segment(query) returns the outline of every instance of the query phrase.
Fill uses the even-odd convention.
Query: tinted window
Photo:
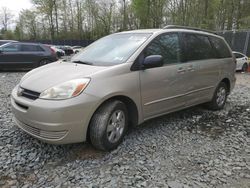
[[[165,34],[163,35],[162,35],[153,40],[146,49],[144,53],[145,57],[152,55],[162,55],[164,63],[165,64],[176,63],[180,61],[180,47],[179,45],[178,34]]]
[[[20,51],[20,45],[18,44],[8,44],[10,45],[3,46],[2,49],[4,52],[15,52]]]
[[[210,37],[210,39],[213,45],[216,50],[217,56],[219,58],[225,58],[232,57],[232,56],[228,47],[222,39],[214,37]]]
[[[238,53],[234,53],[235,57],[238,58],[243,58],[244,56]]]
[[[212,59],[216,57],[208,37],[206,36],[194,34],[189,34],[185,33],[187,34],[183,34],[183,40],[185,48],[185,57],[186,61],[199,60],[208,59]]]
[[[40,46],[34,45],[30,45],[25,44],[21,45],[21,51],[34,52],[39,51],[43,51],[43,50]]]

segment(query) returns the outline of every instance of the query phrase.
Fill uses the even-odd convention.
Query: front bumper
[[[98,102],[98,98],[83,93],[77,97],[71,99],[63,100],[45,100],[39,99],[33,100],[17,95],[17,87],[15,87],[11,95],[11,101],[12,111],[14,115],[14,119],[19,127],[26,132],[31,135],[45,142],[55,144],[64,144],[82,142],[86,140],[87,132],[88,125],[94,111],[95,110],[95,106]]]

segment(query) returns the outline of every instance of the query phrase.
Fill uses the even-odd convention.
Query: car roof
[[[0,40],[0,42],[17,42],[19,41],[11,40]]]
[[[176,28],[172,27],[174,28],[152,29],[142,29],[138,30],[124,31],[116,34],[119,34],[134,33],[155,34],[160,34],[170,32],[190,33],[199,34],[207,35],[216,37],[221,38],[223,39],[224,38],[218,35],[214,32],[205,30],[199,29],[194,28],[194,29],[187,27],[186,29],[185,27],[181,28]]]
[[[17,42],[12,42],[12,45],[14,43],[15,44],[19,44],[32,45],[43,45],[45,44],[37,43],[25,42],[21,42],[15,41]]]

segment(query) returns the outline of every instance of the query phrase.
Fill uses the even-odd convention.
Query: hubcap
[[[114,143],[118,141],[121,137],[123,134],[125,126],[125,115],[123,111],[120,110],[116,110],[111,116],[108,122],[107,131],[108,140],[112,143]]]
[[[224,104],[226,97],[226,89],[223,87],[219,88],[219,90],[217,92],[217,96],[216,101],[218,105],[218,106],[222,106]]]

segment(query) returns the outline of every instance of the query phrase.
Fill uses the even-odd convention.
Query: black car
[[[56,53],[50,46],[46,45],[33,43],[11,42],[0,46],[0,69],[30,69],[44,65],[57,60],[57,56]]]

